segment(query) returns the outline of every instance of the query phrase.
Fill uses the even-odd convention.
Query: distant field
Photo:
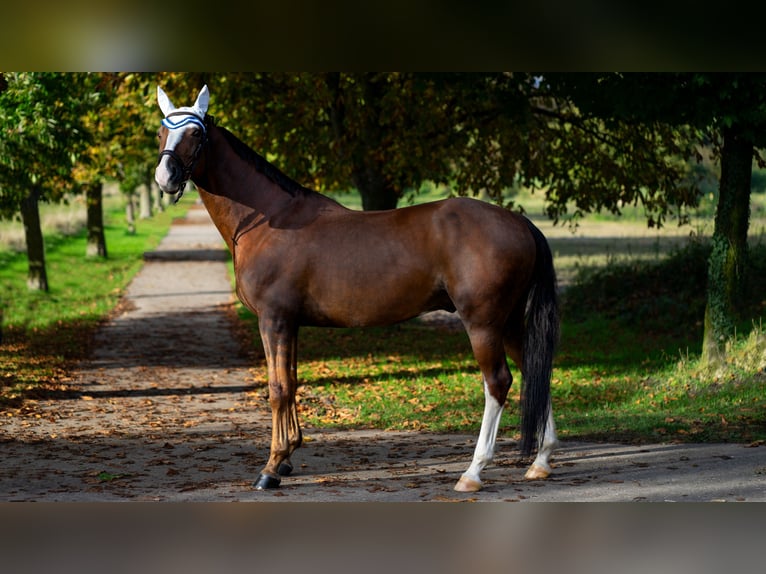
[[[84,228],[86,221],[86,211],[85,200],[83,196],[73,196],[65,203],[57,203],[53,204],[44,202],[39,203],[41,219],[41,224],[44,236],[57,235],[69,236],[77,233]],[[24,229],[20,219],[9,221],[0,219],[0,251],[24,252],[25,248]],[[112,211],[125,207],[125,199],[114,184],[105,188],[104,195],[104,211]]]

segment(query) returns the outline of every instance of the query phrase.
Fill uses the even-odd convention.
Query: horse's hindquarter
[[[536,255],[535,243],[525,218],[502,208],[477,200],[466,198],[457,198],[445,202],[439,220],[444,251],[449,255],[445,270],[445,286],[454,304],[464,320],[482,323],[493,322],[508,316],[525,296],[530,287]]]

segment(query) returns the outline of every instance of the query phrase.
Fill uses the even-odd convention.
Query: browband
[[[173,112],[162,120],[162,125],[169,129],[178,129],[189,124],[196,124],[204,130],[206,130],[206,127],[203,121],[196,115],[190,112]],[[182,116],[178,121],[174,121],[169,118],[175,115]]]

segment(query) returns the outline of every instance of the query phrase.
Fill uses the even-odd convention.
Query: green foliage
[[[366,208],[392,206],[409,190],[419,190],[425,182],[452,183],[457,194],[486,196],[501,204],[509,204],[506,191],[520,184],[544,190],[550,216],[561,219],[572,207],[577,215],[603,210],[618,214],[625,205],[643,205],[650,224],[660,224],[672,213],[697,204],[703,182],[687,159],[698,159],[699,132],[676,123],[651,121],[640,123],[580,113],[578,97],[588,80],[574,74],[552,87],[529,74],[306,73],[302,74],[192,74],[180,80],[212,83],[213,111],[222,125],[228,126],[292,177],[323,192],[358,188]],[[661,85],[671,79],[658,76],[654,83]],[[193,97],[193,89],[186,84],[187,97]]]
[[[211,83],[214,113],[222,125],[226,125],[292,177],[320,191],[358,188],[366,208],[394,207],[407,189],[417,189],[426,180],[443,181],[450,175],[454,146],[467,142],[469,137],[455,126],[449,92],[437,88],[437,79],[432,75],[404,73],[307,73],[300,74],[271,73],[267,74],[224,74],[207,78]]]
[[[156,88],[158,83],[171,82],[178,74],[147,74],[127,73],[109,77],[106,90],[110,92],[110,105],[102,107],[91,120],[91,124],[99,135],[96,148],[92,151],[99,176],[112,178],[119,181],[121,190],[126,193],[132,193],[138,186],[152,181],[158,151],[157,134],[161,119],[156,100]]]
[[[642,205],[650,225],[663,223],[672,213],[683,219],[686,208],[695,206],[708,186],[707,171],[696,170],[701,143],[715,142],[716,112],[734,110],[728,99],[748,96],[743,105],[761,109],[756,90],[732,91],[726,75],[642,74],[546,74],[542,83],[533,74],[315,73],[125,74],[116,110],[128,109],[130,103],[140,101],[146,107],[130,119],[120,112],[121,121],[139,131],[138,125],[157,126],[158,114],[154,100],[155,83],[162,83],[179,105],[193,97],[204,82],[210,84],[212,99],[211,114],[292,177],[323,192],[356,188],[362,193],[364,206],[392,206],[410,190],[420,189],[425,182],[452,183],[457,194],[487,196],[499,203],[508,204],[506,190],[520,184],[544,191],[552,218],[562,218],[572,209],[577,216],[601,210],[619,214],[625,206]],[[758,75],[739,77],[739,89],[760,85]],[[697,106],[697,94],[704,98],[705,106]],[[135,178],[125,162],[124,175]],[[758,111],[747,116],[758,120]]]
[[[89,136],[81,118],[89,107],[95,104],[92,76],[84,74],[40,73],[5,73],[6,88],[0,93],[0,217],[9,218],[18,211],[22,199],[34,188],[40,191],[42,200],[60,201],[71,187],[71,170],[74,162],[86,143]]]

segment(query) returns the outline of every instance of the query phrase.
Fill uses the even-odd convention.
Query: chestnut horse
[[[155,178],[162,192],[181,195],[187,180],[192,179],[206,208],[232,254],[238,298],[257,316],[268,368],[269,400],[273,421],[270,457],[254,485],[257,489],[275,488],[292,469],[290,457],[302,440],[296,405],[298,331],[300,326],[349,327],[394,324],[438,308],[459,313],[483,377],[485,408],[473,460],[454,488],[459,491],[478,491],[481,487],[480,471],[492,460],[501,413],[512,382],[506,352],[522,372],[521,452],[529,456],[538,436],[538,454],[525,476],[531,479],[546,478],[550,471],[549,458],[557,443],[550,401],[550,376],[559,327],[556,281],[550,249],[542,233],[525,217],[478,200],[458,198],[387,211],[357,212],[290,179],[207,115],[209,92],[205,85],[192,106],[176,108],[158,86],[158,103],[164,115],[158,136],[160,153]]]

